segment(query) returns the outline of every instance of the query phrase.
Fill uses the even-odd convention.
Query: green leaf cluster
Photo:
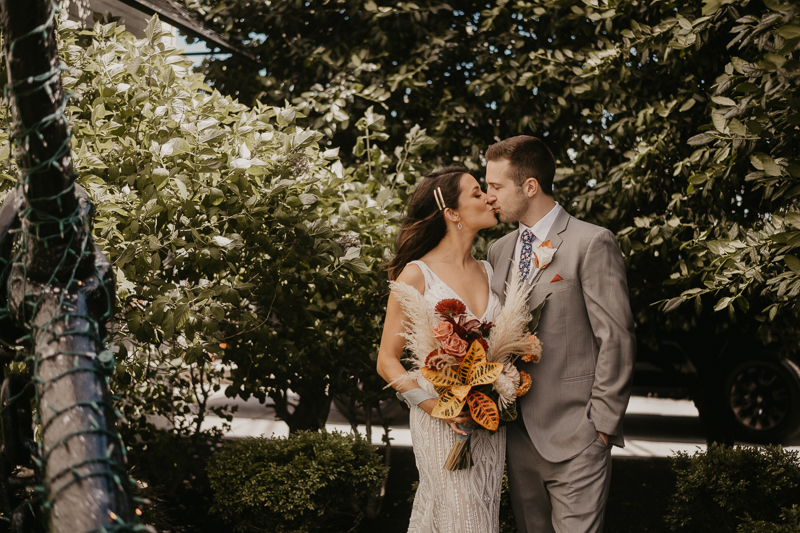
[[[79,179],[96,203],[95,227],[98,246],[108,255],[116,273],[120,301],[117,380],[124,388],[128,420],[146,427],[144,414],[164,415],[178,431],[202,429],[193,403],[203,407],[210,394],[219,389],[225,363],[242,351],[250,358],[277,357],[289,360],[320,339],[308,334],[312,320],[306,306],[318,291],[313,279],[327,276],[327,270],[345,254],[335,242],[342,229],[337,221],[325,216],[320,198],[333,195],[343,181],[332,168],[333,155],[320,148],[321,133],[296,126],[295,109],[259,105],[253,110],[208,88],[201,75],[188,73],[189,62],[161,40],[165,35],[157,18],[149,23],[146,39],[138,41],[113,24],[99,24],[84,34],[92,42],[82,47],[67,34],[62,50],[70,69],[63,83],[74,95],[68,108],[74,127],[75,163]],[[321,365],[292,385],[300,392],[303,379],[321,379],[329,369]]]
[[[673,459],[673,471],[676,476],[676,490],[670,505],[667,521],[672,531],[707,531],[711,532],[750,531],[796,531],[800,524],[796,506],[800,493],[800,462],[797,452],[787,451],[778,446],[764,447],[730,447],[711,444],[705,452],[698,452],[691,456],[680,451]],[[758,529],[760,522],[764,529]]]
[[[800,262],[797,257],[800,240],[800,162],[797,158],[798,132],[800,128],[800,10],[790,4],[775,1],[754,12],[739,14],[729,29],[732,38],[726,45],[726,63],[722,65],[708,91],[709,104],[706,116],[711,119],[702,132],[688,140],[695,152],[676,164],[674,172],[688,174],[686,201],[692,203],[729,191],[730,208],[710,213],[709,219],[681,249],[688,268],[671,275],[676,286],[696,285],[664,303],[665,310],[672,310],[685,301],[699,302],[704,294],[714,295],[714,311],[727,311],[732,320],[750,311],[751,301],[758,302],[752,312],[758,321],[771,322],[779,315],[797,317],[800,288]],[[704,10],[714,15],[711,19],[731,19],[730,10],[709,2]]]
[[[781,514],[781,521],[778,523],[759,520],[754,520],[748,517],[737,527],[737,533],[797,533],[800,529],[800,505],[795,505],[784,510]]]
[[[156,17],[147,26],[146,39],[136,39],[114,23],[99,22],[89,31],[63,20],[59,34],[61,56],[66,65],[62,83],[72,95],[66,110],[73,127],[72,152],[78,180],[93,198],[95,241],[111,262],[119,289],[112,346],[117,358],[113,385],[126,421],[126,440],[134,449],[134,461],[147,455],[147,444],[174,443],[174,438],[162,439],[158,432],[166,428],[176,437],[191,436],[197,444],[205,438],[208,413],[231,419],[229,411],[208,408],[209,398],[227,384],[226,395],[265,401],[293,430],[323,428],[333,393],[375,403],[388,397],[373,368],[388,289],[380,265],[387,259],[406,198],[421,174],[420,155],[429,141],[424,129],[412,126],[398,149],[385,153],[384,117],[370,108],[354,126],[363,145],[362,163],[345,166],[323,133],[299,124],[305,115],[292,105],[248,107],[206,85],[203,75],[190,73],[190,62],[163,40],[166,35]],[[3,159],[4,190],[14,185],[17,171],[12,160]],[[0,137],[0,153],[8,153],[8,136]]]
[[[281,533],[304,533],[312,531],[344,532],[353,530],[364,516],[364,510],[369,493],[379,488],[388,470],[372,447],[367,441],[355,436],[336,433],[300,431],[287,438],[267,439],[263,438],[229,442],[210,459],[207,470],[214,493],[214,504],[210,511],[230,524],[234,531],[249,531],[254,530]]]
[[[342,158],[355,164],[364,161],[354,124],[369,105],[389,110],[384,126],[390,144],[399,145],[410,123],[425,128],[433,143],[425,156],[435,167],[458,162],[478,171],[482,167],[480,155],[494,140],[520,134],[538,135],[547,141],[558,161],[555,196],[573,215],[615,230],[627,262],[629,285],[639,336],[648,346],[672,332],[729,333],[738,315],[737,331],[751,333],[758,327],[763,341],[776,340],[798,314],[798,242],[791,221],[797,215],[798,53],[798,8],[781,0],[730,2],[710,0],[636,2],[628,0],[548,0],[444,3],[438,0],[409,3],[370,1],[314,2],[307,6],[284,0],[261,4],[248,1],[193,0],[186,3],[261,59],[261,72],[237,58],[207,60],[201,69],[216,88],[249,100],[267,102],[291,100],[340,147],[357,147],[352,153],[342,150]],[[480,253],[503,230],[498,227],[475,246]]]

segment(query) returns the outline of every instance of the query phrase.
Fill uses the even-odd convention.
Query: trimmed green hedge
[[[263,531],[273,533],[307,533],[321,531],[332,533],[350,531],[361,521],[369,493],[378,489],[387,473],[387,469],[371,444],[359,437],[337,433],[296,432],[289,437],[272,439],[256,438],[229,443],[209,460],[208,473],[214,493],[214,504],[210,512],[229,524],[236,532]]]
[[[692,456],[679,452],[673,460],[673,470],[676,475],[676,489],[667,518],[671,531],[681,532],[728,533],[735,531],[742,533],[771,532],[777,533],[800,532],[800,508],[794,505],[800,501],[800,460],[797,452],[784,451],[780,446],[760,447],[733,447],[710,445],[706,452],[698,452]]]

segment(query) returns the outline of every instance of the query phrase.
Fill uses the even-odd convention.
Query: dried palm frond
[[[511,362],[514,356],[526,354],[530,346],[528,327],[531,317],[528,307],[528,298],[533,285],[520,281],[519,269],[513,264],[511,281],[507,283],[505,304],[500,312],[495,318],[493,326],[488,339],[489,349],[487,356],[488,361],[504,363]]]
[[[433,310],[422,294],[415,288],[402,282],[393,281],[388,284],[393,294],[400,304],[405,316],[402,326],[404,331],[400,335],[407,339],[406,348],[412,355],[405,360],[412,366],[410,372],[389,383],[389,386],[410,379],[416,379],[419,375],[419,369],[424,366],[426,357],[433,351],[440,347],[440,343],[432,336],[431,330],[438,322]]]

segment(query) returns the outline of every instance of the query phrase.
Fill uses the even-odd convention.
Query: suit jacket
[[[636,348],[633,320],[629,302],[624,261],[615,237],[609,230],[575,219],[562,209],[547,236],[556,251],[550,264],[536,273],[528,307],[533,310],[548,295],[536,333],[542,342],[543,352],[540,363],[520,363],[519,368],[532,376],[532,389],[519,400],[521,419],[536,449],[546,461],[560,462],[576,456],[597,438],[597,430],[608,434],[613,445],[624,446],[622,422],[628,402]],[[514,250],[518,235],[518,229],[498,240],[490,249],[488,255],[495,272],[491,288],[505,303],[505,286],[510,277]],[[555,275],[563,280],[551,282]]]

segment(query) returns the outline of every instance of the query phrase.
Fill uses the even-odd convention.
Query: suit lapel
[[[492,289],[501,298],[501,303],[505,304],[506,283],[510,275],[513,257],[514,252],[518,236],[519,230],[517,229],[509,235],[504,244],[504,248],[499,251],[497,263],[494,267],[494,275],[492,281]]]
[[[566,230],[570,216],[562,207],[545,239],[550,241],[554,250],[555,250],[553,258],[554,259],[557,252],[563,241],[560,235],[562,233]],[[532,282],[533,285],[538,282],[545,269],[541,268],[536,274]]]

